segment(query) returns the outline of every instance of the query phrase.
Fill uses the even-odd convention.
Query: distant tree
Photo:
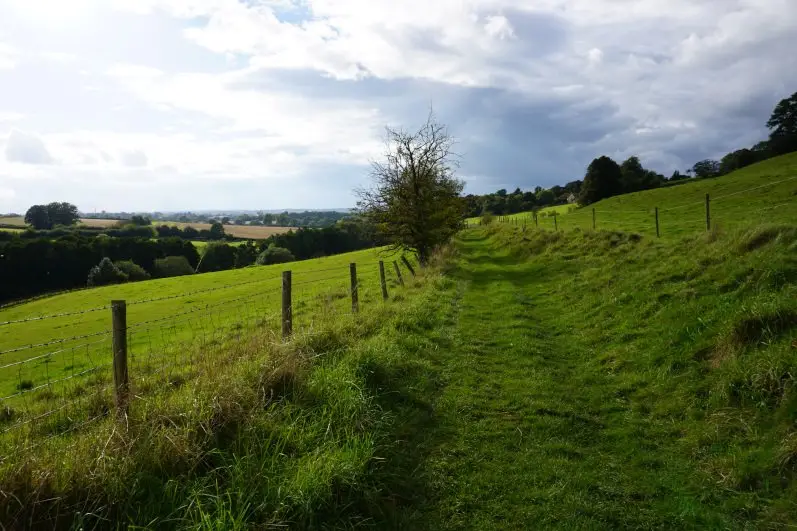
[[[374,182],[373,188],[358,190],[358,211],[366,221],[376,226],[385,240],[395,249],[410,250],[417,255],[421,264],[426,264],[435,248],[448,241],[461,227],[465,205],[460,196],[465,184],[454,177],[454,171],[457,165],[452,149],[453,140],[444,126],[436,121],[434,115],[430,113],[426,123],[416,132],[387,128],[387,147],[383,161],[373,161],[371,175]]]
[[[788,153],[797,150],[797,92],[791,96],[780,101],[775,108],[767,124],[770,131],[769,147],[774,155],[778,155]]]
[[[128,260],[124,261],[120,261],[114,262],[114,266],[127,276],[127,279],[131,281],[141,281],[150,279],[151,275],[139,265],[132,261]]]
[[[564,187],[567,193],[571,193],[578,196],[581,190],[582,182],[581,180],[572,181],[567,183]]]
[[[291,262],[295,260],[295,258],[291,251],[285,248],[275,246],[274,244],[270,244],[268,248],[259,254],[256,261],[258,265],[268,265]]]
[[[199,231],[193,227],[187,226],[182,229],[182,237],[187,240],[191,240],[195,239],[199,237]]]
[[[258,256],[257,246],[251,241],[246,241],[246,242],[236,247],[235,248],[235,256],[234,267],[239,268],[246,267],[255,263]]]
[[[45,205],[34,205],[29,208],[25,215],[24,220],[30,226],[37,230],[44,230],[52,228],[52,224],[50,220],[48,209]]]
[[[47,205],[47,209],[51,225],[53,226],[57,225],[70,226],[78,222],[80,218],[78,210],[75,205],[65,202],[52,202]]]
[[[91,287],[121,283],[128,280],[128,276],[117,267],[113,263],[109,258],[104,257],[98,265],[93,267],[89,272],[87,281],[87,285]]]
[[[268,213],[263,216],[263,223],[266,225],[272,225],[274,221],[274,217],[273,214]]]
[[[152,223],[150,218],[143,216],[139,215],[135,215],[130,219],[130,223],[137,226],[150,226]]]
[[[197,273],[229,270],[235,268],[235,260],[236,256],[235,249],[231,246],[227,244],[214,242],[207,245],[196,269]]]
[[[506,189],[501,189],[497,191],[496,194],[499,197],[504,197],[508,194]]]
[[[538,206],[543,207],[552,205],[555,202],[556,198],[553,192],[549,189],[545,190],[541,190],[536,194],[537,204]]]
[[[749,149],[741,149],[728,154],[720,161],[719,173],[723,175],[727,174],[750,165],[758,161],[758,158],[755,152]]]
[[[645,189],[646,172],[637,156],[632,156],[623,162],[620,167],[621,173],[622,189],[623,193],[628,193],[638,191]]]
[[[579,199],[579,203],[583,205],[587,205],[618,194],[622,192],[622,174],[620,166],[613,160],[605,155],[592,161],[588,168],[583,182]]]
[[[681,171],[675,170],[669,180],[673,182],[684,180],[690,178],[686,175],[679,172]]]
[[[155,277],[162,278],[189,275],[196,273],[186,257],[182,256],[168,256],[164,258],[155,260],[153,268]]]
[[[692,171],[696,178],[709,178],[719,176],[720,164],[717,160],[706,159],[697,163],[693,166]]]
[[[231,220],[229,217],[225,216],[226,217],[222,217],[221,222],[222,225],[227,225],[231,224]]]

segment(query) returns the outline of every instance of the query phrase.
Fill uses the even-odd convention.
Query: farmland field
[[[258,226],[236,225],[225,225],[224,228],[226,233],[238,238],[249,239],[265,239],[276,234],[282,234],[293,229],[289,227]],[[153,226],[165,225],[183,228],[190,226],[198,230],[210,230],[211,224],[207,223],[194,223],[164,222],[154,221]],[[117,224],[119,220],[84,219],[80,222],[90,227],[109,227]]]
[[[26,225],[23,217],[19,216],[2,216],[0,219],[0,225],[8,225],[17,226],[23,229]]]

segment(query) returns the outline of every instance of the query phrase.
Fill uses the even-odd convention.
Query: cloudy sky
[[[315,208],[352,206],[352,189],[367,182],[368,160],[380,156],[385,125],[413,127],[423,120],[430,105],[458,140],[467,192],[482,193],[501,188],[548,186],[580,178],[591,159],[604,153],[619,159],[635,154],[649,167],[666,173],[766,138],[765,122],[777,101],[797,90],[797,1],[787,0],[0,0],[0,212],[23,211],[32,203],[67,200],[87,211],[224,208]]]

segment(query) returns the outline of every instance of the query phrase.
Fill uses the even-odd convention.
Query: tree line
[[[256,264],[264,265],[337,254],[372,247],[381,243],[374,229],[361,221],[349,221],[322,229],[310,229],[302,228],[256,242],[248,241],[236,246],[217,241],[209,244],[201,255],[190,240],[176,237],[152,238],[152,232],[144,237],[83,236],[77,231],[54,238],[50,235],[33,239],[10,235],[7,241],[0,241],[0,275],[7,280],[0,288],[0,302],[29,297],[49,292],[114,283],[216,271],[245,267]]]
[[[153,212],[141,213],[119,212],[105,212],[82,215],[88,219],[104,219],[128,221],[135,223],[135,219],[146,219],[155,224],[165,222],[194,223],[220,223],[224,225],[239,225],[322,228],[335,225],[339,221],[350,216],[349,213],[337,211],[314,211],[271,213],[258,212],[254,213],[216,213],[212,214],[188,212],[170,213]]]
[[[572,181],[563,186],[554,186],[548,189],[537,187],[532,191],[523,191],[519,188],[510,193],[503,189],[491,194],[466,196],[465,217],[476,217],[486,213],[497,215],[511,214],[570,203],[586,205],[617,195],[661,187],[680,184],[689,180],[719,177],[761,161],[797,150],[797,92],[777,104],[767,124],[770,131],[769,139],[758,143],[754,146],[730,152],[720,160],[707,159],[698,162],[683,173],[677,170],[668,178],[661,174],[643,167],[638,157],[633,156],[620,163],[607,156],[598,157],[590,163],[584,179]]]
[[[154,265],[158,259],[175,256],[181,257],[193,268],[199,263],[199,255],[193,243],[176,238],[156,240],[145,238],[122,238],[104,237],[86,238],[76,234],[55,239],[43,238],[29,240],[18,238],[5,242],[0,242],[0,278],[5,279],[0,286],[0,302],[34,296],[49,292],[65,290],[86,286],[88,272],[105,258],[115,261],[131,260],[155,277],[160,274]]]

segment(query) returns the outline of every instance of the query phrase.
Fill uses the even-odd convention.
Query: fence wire
[[[17,457],[21,453],[57,440],[61,449],[64,437],[84,430],[110,416],[114,403],[112,329],[104,327],[99,331],[42,341],[0,350],[0,462]],[[145,402],[158,393],[178,387],[202,374],[210,375],[222,364],[235,363],[238,358],[258,355],[264,346],[284,341],[282,333],[281,285],[221,300],[187,302],[185,309],[162,316],[141,320],[127,319],[126,340],[131,404]],[[293,333],[312,332],[323,321],[352,315],[352,295],[358,296],[360,309],[382,302],[378,262],[357,263],[357,282],[352,289],[349,266],[295,272],[292,287]],[[280,278],[270,277],[242,283],[129,302],[128,307],[147,308],[146,304],[217,292],[248,286],[252,288]],[[64,317],[78,317],[112,308],[107,306],[7,321],[0,324],[20,324]],[[399,284],[388,263],[384,271],[389,289],[394,290]],[[98,324],[76,319],[68,324],[71,330]]]

